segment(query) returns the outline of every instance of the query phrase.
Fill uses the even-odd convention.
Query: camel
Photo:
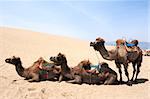
[[[103,84],[107,85],[114,84],[115,81],[116,83],[117,77],[117,73],[112,72],[108,72],[113,70],[107,69],[107,72],[106,69],[104,70],[106,71],[98,74],[86,72],[86,70],[88,70],[91,68],[89,67],[91,63],[88,61],[81,61],[78,65],[73,68],[69,68],[69,66],[67,64],[67,60],[65,56],[66,55],[64,55],[60,53],[58,55],[54,57],[50,57],[50,60],[54,62],[56,66],[57,65],[61,66],[61,72],[59,80],[59,82],[61,82],[63,78],[67,78],[70,80],[67,82],[71,83],[75,83],[80,84],[84,83],[91,84]],[[106,64],[101,64],[101,65],[103,68],[107,68],[108,66],[108,64],[104,63]]]
[[[20,57],[16,57],[14,56],[11,58],[7,58],[5,61],[5,62],[10,64],[15,65],[16,70],[19,76],[23,77],[30,82],[34,82],[35,81],[37,82],[43,80],[55,80],[55,78],[58,78],[60,74],[60,68],[56,68],[54,64],[55,63],[50,63],[46,62],[41,56],[36,62],[35,61],[33,65],[27,68],[24,68],[22,65],[22,63]],[[44,64],[47,65],[49,66],[43,66]]]
[[[105,48],[104,43],[105,43],[104,39],[103,39],[99,37],[100,38],[97,38],[95,42],[90,42],[90,46],[92,46],[95,50],[100,52],[100,54],[104,59],[112,61],[113,60],[115,60],[115,63],[118,69],[119,69],[120,79],[120,83],[122,83],[122,77],[121,64],[123,64],[125,71],[125,75],[126,75],[128,80],[127,83],[128,85],[132,85],[132,82],[137,80],[137,77],[140,71],[140,69],[142,61],[142,50],[136,45],[138,45],[138,41],[137,40],[133,40],[130,44],[134,44],[135,46],[130,48],[126,46],[126,42],[124,40],[120,39],[119,38],[116,42],[116,48],[112,50],[109,51]],[[128,66],[128,62],[129,63],[131,62],[133,66],[134,71],[133,69],[133,74],[131,80],[129,79],[129,75],[127,70]],[[134,78],[135,72],[136,74],[135,80],[133,80]],[[136,69],[136,64],[137,66],[137,72]]]
[[[150,50],[143,50],[143,55],[146,56],[150,56]]]

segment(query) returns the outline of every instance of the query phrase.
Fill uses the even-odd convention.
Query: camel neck
[[[23,76],[24,72],[25,69],[23,68],[21,63],[16,64],[18,65],[14,65],[16,66],[16,70],[19,76],[24,77],[24,74]]]
[[[67,63],[62,63],[61,67],[62,71],[62,72],[67,73],[65,72],[70,72],[70,68],[68,67]]]
[[[111,59],[110,55],[104,45],[102,46],[98,46],[98,50],[103,58],[107,60],[112,60],[112,57]]]

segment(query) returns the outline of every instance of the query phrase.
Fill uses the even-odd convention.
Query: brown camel
[[[21,59],[18,57],[13,56],[12,58],[7,58],[5,61],[5,62],[10,64],[15,65],[16,70],[19,76],[23,77],[30,82],[36,81],[47,80],[55,80],[55,78],[58,78],[60,74],[60,69],[55,67],[54,63],[49,63],[45,61],[42,57],[40,58],[35,62],[34,63],[33,65],[27,68],[24,68],[22,65]],[[47,65],[45,66],[42,65]]]
[[[138,45],[138,41],[136,40],[134,40],[130,43],[135,45],[135,46],[130,48],[126,46],[125,41],[121,39],[118,39],[116,42],[116,49],[109,51],[105,48],[104,43],[105,43],[104,39],[100,38],[97,38],[95,42],[91,42],[90,45],[91,46],[97,51],[99,51],[102,57],[107,60],[115,60],[115,63],[118,69],[119,69],[120,77],[120,83],[122,83],[122,77],[121,64],[125,65],[124,66],[125,72],[126,77],[127,75],[128,80],[127,84],[130,85],[132,85],[132,82],[134,78],[135,73],[136,71],[136,76],[134,81],[138,80],[137,79],[137,77],[140,71],[140,67],[142,62],[142,50],[136,45]],[[131,81],[129,79],[129,75],[127,70],[128,66],[129,61],[130,62],[132,62],[133,67],[134,71],[133,69],[133,75]],[[136,70],[136,64],[137,66],[137,73]]]
[[[69,68],[69,66],[67,64],[67,60],[65,56],[63,54],[59,53],[57,56],[53,57],[50,58],[50,60],[54,62],[56,65],[60,65],[61,67],[61,74],[59,80],[60,81],[62,81],[63,78],[68,78],[69,80],[68,82],[72,83],[76,83],[81,84],[81,83],[94,84],[104,84],[108,85],[113,84],[116,82],[117,78],[117,73],[111,72],[109,72],[113,70],[109,69],[105,69],[108,68],[108,64],[106,63],[102,63],[101,66],[102,66],[104,71],[101,73],[97,74],[85,71],[90,69],[90,64],[92,64],[88,61],[81,61],[78,65],[73,68]]]

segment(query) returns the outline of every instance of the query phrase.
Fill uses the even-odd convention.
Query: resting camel
[[[108,69],[107,70],[107,72],[106,69],[102,69],[106,72],[104,72],[98,74],[90,73],[86,72],[86,70],[90,69],[90,62],[88,61],[83,61],[78,64],[78,66],[76,66],[73,68],[69,68],[69,66],[67,64],[67,60],[65,56],[63,54],[59,53],[58,55],[54,57],[50,57],[50,60],[54,62],[56,66],[57,65],[61,66],[61,72],[59,80],[61,82],[63,78],[67,78],[70,80],[67,82],[80,84],[84,83],[91,84],[104,84],[108,85],[113,84],[116,82],[117,78],[117,74],[113,72],[108,72],[112,70]],[[107,68],[108,67],[108,64],[104,63],[106,64],[102,64],[100,65],[104,68]]]
[[[54,63],[49,63],[45,61],[42,57],[40,58],[35,62],[34,63],[33,65],[27,68],[24,68],[22,65],[21,59],[18,57],[13,56],[12,58],[7,58],[5,61],[5,62],[10,64],[15,65],[16,70],[19,76],[23,77],[30,82],[44,80],[55,80],[53,79],[58,78],[60,73],[60,69],[55,67]],[[42,66],[44,65],[49,65],[47,66]]]
[[[137,79],[137,77],[140,71],[140,67],[142,62],[142,50],[136,45],[138,45],[138,41],[136,40],[134,40],[130,43],[135,45],[135,46],[130,48],[126,46],[126,42],[124,40],[120,39],[119,38],[116,42],[116,48],[113,50],[109,51],[105,48],[104,43],[105,43],[104,39],[103,39],[99,37],[100,38],[97,38],[95,42],[91,42],[90,45],[91,46],[97,51],[99,51],[102,57],[107,60],[115,60],[115,63],[118,69],[119,69],[120,77],[120,83],[122,83],[122,77],[121,64],[125,65],[124,66],[125,71],[125,75],[126,75],[128,80],[127,83],[128,85],[132,85],[132,84],[134,77],[136,71],[136,76],[134,81],[138,80]],[[132,62],[133,67],[134,71],[133,69],[133,75],[130,82],[129,78],[129,75],[127,70],[128,66],[129,61],[130,62]],[[136,70],[136,64],[137,66],[137,73]]]

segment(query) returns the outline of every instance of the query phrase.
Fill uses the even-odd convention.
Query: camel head
[[[121,39],[117,39],[116,42],[117,47],[119,45],[124,45],[125,44],[125,40]]]
[[[83,67],[85,70],[90,70],[91,68],[90,64],[91,66],[91,62],[88,60],[84,60],[80,62],[77,66]]]
[[[104,46],[105,41],[103,41],[105,40],[99,37],[97,38],[96,38],[95,42],[90,42],[90,46],[94,47],[95,51],[96,49],[97,51],[100,46]]]
[[[124,46],[126,41],[122,39],[117,39],[116,42],[117,49],[118,48],[123,45]]]
[[[54,62],[54,64],[58,66],[59,65],[64,64],[62,63],[67,63],[67,60],[64,54],[59,53],[57,56],[51,57],[50,56],[50,60]]]
[[[14,57],[5,59],[5,62],[11,64],[16,65],[20,63],[21,63],[21,61],[19,57],[12,56]]]

